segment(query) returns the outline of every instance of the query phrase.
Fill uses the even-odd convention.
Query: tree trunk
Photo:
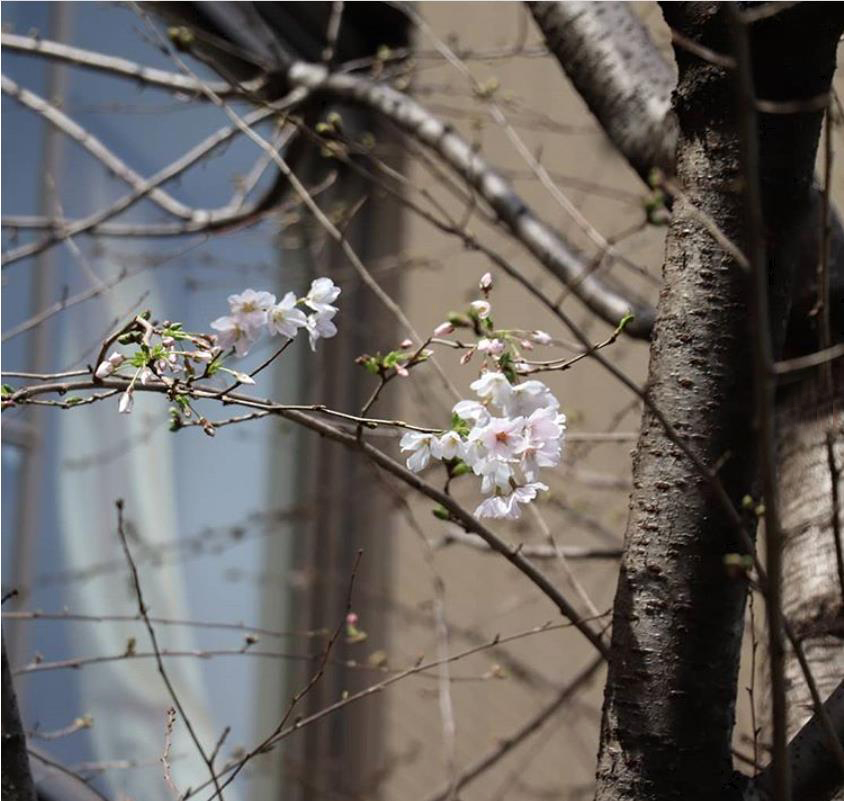
[[[35,801],[36,797],[27,752],[27,743],[17,704],[13,681],[6,654],[5,641],[2,646],[2,801]]]
[[[836,687],[844,674],[844,585],[844,570],[836,544],[836,519],[839,541],[844,522],[841,506],[844,496],[844,437],[840,423],[840,400],[844,394],[844,363],[840,360],[834,363],[831,395],[819,369],[813,369],[814,375],[784,395],[779,405],[779,438],[780,486],[784,544],[783,607],[802,644],[822,697],[826,698]],[[794,734],[812,714],[812,704],[808,689],[793,653],[789,653],[786,664],[789,708],[788,723],[789,735]],[[839,417],[837,427],[833,407],[838,397]]]
[[[670,113],[670,97],[676,81],[673,69],[656,48],[646,28],[630,4],[614,2],[596,3],[571,0],[565,2],[531,2],[527,4],[551,51],[616,148],[647,184],[652,169],[657,166],[667,174],[673,174],[677,131],[676,121]]]
[[[612,659],[606,688],[598,769],[598,801],[728,798],[733,775],[730,749],[746,590],[745,581],[727,576],[724,555],[741,550],[736,533],[708,484],[667,436],[653,414],[646,410],[634,463],[634,485],[613,617]],[[691,216],[689,203],[706,212],[733,242],[745,249],[745,216],[732,73],[678,47],[679,84],[673,99],[679,128],[676,173],[688,196],[675,202],[666,248],[665,277],[651,349],[648,392],[703,462],[715,470],[736,505],[745,494],[755,495],[756,474],[746,276]],[[776,321],[775,340],[782,344],[793,270],[798,256],[789,234],[799,226],[808,206],[821,114],[767,115],[760,122],[760,178],[766,200],[764,211],[770,246],[771,319]],[[771,99],[810,98],[829,88],[833,68],[837,24],[811,4],[786,11],[752,27],[751,38],[757,93]],[[669,25],[715,52],[729,52],[727,29],[720,4],[678,3],[663,6]]]

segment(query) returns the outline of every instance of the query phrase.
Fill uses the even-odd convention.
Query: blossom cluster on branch
[[[93,373],[100,381],[111,376],[123,376],[131,381],[119,400],[118,412],[128,414],[133,410],[135,384],[145,385],[153,378],[172,385],[176,400],[182,399],[182,408],[189,413],[187,398],[174,390],[176,382],[190,383],[198,379],[208,378],[221,371],[231,374],[240,384],[255,384],[251,375],[222,366],[223,359],[232,353],[243,358],[264,332],[294,339],[301,328],[307,331],[311,348],[315,350],[318,339],[334,337],[337,332],[333,319],[339,309],[332,304],[342,292],[329,277],[314,279],[307,294],[301,298],[288,291],[278,304],[275,295],[266,291],[256,291],[250,288],[228,297],[230,314],[216,319],[210,325],[218,334],[198,334],[185,331],[180,323],[150,323],[149,312],[137,317],[116,339],[119,344],[139,346],[130,356],[115,350],[100,362]],[[306,314],[299,306],[305,306],[311,313]]]
[[[239,295],[229,295],[230,314],[218,318],[211,323],[211,328],[218,332],[217,344],[225,350],[233,347],[238,356],[245,356],[265,330],[271,335],[277,334],[293,339],[301,327],[307,331],[311,348],[315,350],[318,339],[334,337],[338,331],[332,321],[338,309],[332,304],[342,292],[330,278],[322,277],[314,280],[306,297],[299,298],[292,292],[287,292],[279,303],[271,292],[247,289]],[[304,306],[312,311],[307,315],[299,306]]]
[[[473,328],[479,340],[461,360],[465,363],[476,350],[484,355],[484,372],[470,385],[478,399],[461,400],[453,407],[451,428],[441,434],[411,431],[402,436],[400,450],[411,453],[406,465],[416,473],[427,467],[432,459],[447,462],[451,477],[472,472],[481,479],[481,492],[488,496],[475,510],[476,517],[518,519],[521,506],[534,500],[539,492],[548,490],[547,485],[538,480],[541,469],[560,465],[567,418],[559,409],[559,402],[546,385],[539,380],[519,380],[518,367],[521,363],[518,345],[525,346],[525,340],[513,332],[495,329],[491,319],[492,308],[488,299],[472,301],[466,316],[454,315],[435,330],[435,334],[449,334],[457,324]],[[487,298],[493,285],[488,274],[481,279],[480,288]],[[548,343],[551,339],[543,332],[536,332],[528,342]]]

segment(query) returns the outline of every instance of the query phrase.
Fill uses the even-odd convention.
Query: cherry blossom
[[[481,481],[480,492],[489,496],[474,510],[477,517],[515,519],[520,516],[520,507],[536,498],[538,492],[547,490],[547,485],[537,480],[541,469],[558,466],[561,460],[566,418],[559,410],[559,401],[545,384],[537,380],[513,382],[500,370],[488,370],[470,385],[481,400],[464,399],[455,404],[452,411],[457,422],[453,429],[437,437],[413,432],[404,435],[401,442],[402,451],[414,451],[407,463],[409,468],[417,472],[425,468],[434,459],[460,459]]]
[[[486,454],[497,459],[507,460],[514,459],[518,450],[523,447],[524,441],[522,434],[524,427],[524,420],[521,416],[514,419],[506,418],[491,418],[485,426],[476,427],[469,435],[470,440],[479,440],[483,446]]]
[[[435,458],[449,460],[457,457],[463,452],[463,441],[459,434],[455,431],[447,431],[440,437],[432,442],[431,447],[432,454]]]
[[[413,431],[409,431],[403,435],[400,441],[400,449],[402,452],[411,451],[412,455],[407,460],[407,467],[414,472],[419,472],[425,468],[429,463],[432,456],[432,447],[436,439],[433,434]]]
[[[236,354],[240,357],[246,356],[257,338],[257,331],[244,326],[240,320],[233,316],[223,316],[215,320],[210,324],[211,328],[219,332],[216,343],[224,350],[234,347]]]
[[[337,308],[330,304],[341,294],[341,289],[335,285],[331,279],[326,277],[321,277],[313,281],[310,289],[305,299],[305,303],[317,313],[336,312]]]
[[[507,496],[501,496],[490,498],[481,503],[475,511],[475,516],[481,518],[486,517],[490,518],[519,519],[521,513],[520,504],[527,504],[535,499],[539,491],[548,491],[548,486],[540,482],[532,482],[516,488]]]
[[[513,392],[513,386],[504,374],[498,371],[488,371],[470,385],[471,389],[481,398],[503,407],[509,400]]]
[[[545,384],[537,380],[529,380],[512,386],[511,391],[505,401],[501,404],[508,416],[528,416],[538,409],[547,408],[557,409],[560,404]]]
[[[312,351],[316,351],[316,342],[321,338],[330,338],[336,335],[337,329],[332,320],[337,310],[329,306],[331,310],[316,313],[308,316],[306,323],[310,345]]]
[[[239,295],[235,294],[229,296],[228,300],[232,316],[237,320],[240,325],[247,329],[257,329],[266,323],[268,310],[277,302],[274,295],[266,291],[258,291],[247,289]]]
[[[300,310],[296,308],[297,300],[295,293],[289,291],[280,302],[269,309],[267,316],[267,328],[271,334],[280,334],[291,339],[295,338],[299,328],[308,327],[307,316]]]
[[[457,415],[460,419],[484,425],[490,416],[486,407],[478,401],[472,400],[463,400],[456,403],[452,410],[453,414]]]

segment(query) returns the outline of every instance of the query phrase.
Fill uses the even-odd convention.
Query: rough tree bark
[[[677,123],[671,112],[671,93],[676,83],[674,70],[657,49],[643,23],[627,3],[572,2],[531,2],[527,4],[552,53],[613,144],[646,184],[655,166],[667,174],[674,173],[674,154],[677,138]]]
[[[746,590],[744,581],[727,577],[723,556],[740,549],[734,528],[716,504],[709,486],[671,442],[652,414],[646,412],[634,463],[634,485],[613,620],[613,652],[606,690],[598,770],[598,800],[727,798],[734,778],[730,749]],[[688,202],[707,212],[740,248],[746,245],[733,81],[730,72],[677,47],[679,81],[673,102],[679,126],[676,172],[689,197],[676,201],[666,247],[665,278],[651,348],[648,391],[705,463],[714,468],[733,501],[754,493],[756,478],[751,389],[746,276],[690,216]],[[793,269],[798,257],[790,243],[808,208],[821,113],[765,116],[760,122],[761,177],[770,242],[771,319],[779,323],[774,339],[783,342]],[[785,100],[814,97],[830,87],[840,13],[828,14],[811,4],[791,9],[752,27],[755,86],[762,97]],[[684,35],[717,52],[730,52],[726,26],[719,4],[679,3],[663,6],[667,22]]]
[[[844,395],[844,362],[834,362],[832,393],[823,390],[824,378],[803,381],[786,395],[780,404],[779,458],[781,466],[780,489],[784,543],[783,608],[801,641],[822,697],[828,697],[844,675],[844,583],[844,567],[836,541],[836,525],[839,542],[844,524],[842,509],[844,497],[844,433],[841,427],[840,400]],[[786,677],[789,689],[788,729],[790,735],[795,734],[811,714],[812,704],[808,689],[793,654],[789,654],[786,663]],[[838,417],[835,421],[835,399],[838,403]]]
[[[26,738],[19,712],[11,673],[6,654],[4,641],[2,647],[2,778],[2,801],[35,801],[36,796],[29,764]]]

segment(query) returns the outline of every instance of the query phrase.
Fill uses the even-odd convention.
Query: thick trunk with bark
[[[652,168],[659,167],[667,174],[673,173],[677,130],[676,121],[671,113],[671,93],[676,83],[673,67],[664,60],[635,11],[628,3],[614,3],[572,2],[531,2],[527,4],[551,51],[612,142],[636,172],[647,182]]]
[[[844,527],[844,432],[841,427],[841,407],[844,396],[844,361],[834,362],[832,395],[819,369],[796,389],[785,392],[779,407],[779,440],[780,484],[784,547],[783,604],[785,612],[801,641],[822,697],[827,698],[844,676],[844,567],[836,541],[836,530],[839,543]],[[789,708],[789,734],[795,734],[812,713],[811,697],[794,654],[789,654],[786,662]],[[837,420],[835,413],[836,398],[838,407]]]
[[[729,798],[733,772],[730,748],[746,590],[745,581],[728,576],[724,556],[742,549],[735,531],[707,483],[668,437],[652,413],[646,411],[634,464],[634,487],[614,611],[612,657],[606,690],[598,770],[598,801]],[[689,202],[706,212],[733,242],[745,249],[745,218],[733,80],[730,72],[678,48],[679,84],[673,100],[680,130],[675,171],[688,196],[675,202],[666,248],[665,279],[652,342],[649,393],[701,460],[715,470],[736,506],[745,494],[755,495],[756,476],[747,280],[737,265],[690,216]],[[770,247],[771,319],[776,322],[775,340],[783,341],[792,272],[798,256],[789,233],[799,225],[808,203],[820,123],[818,113],[767,116],[760,120],[761,174]],[[752,29],[752,46],[757,92],[773,99],[809,98],[828,88],[834,65],[835,34],[812,5],[782,13]],[[729,36],[719,4],[680,3],[663,6],[668,23],[683,34],[717,52],[729,52]]]

